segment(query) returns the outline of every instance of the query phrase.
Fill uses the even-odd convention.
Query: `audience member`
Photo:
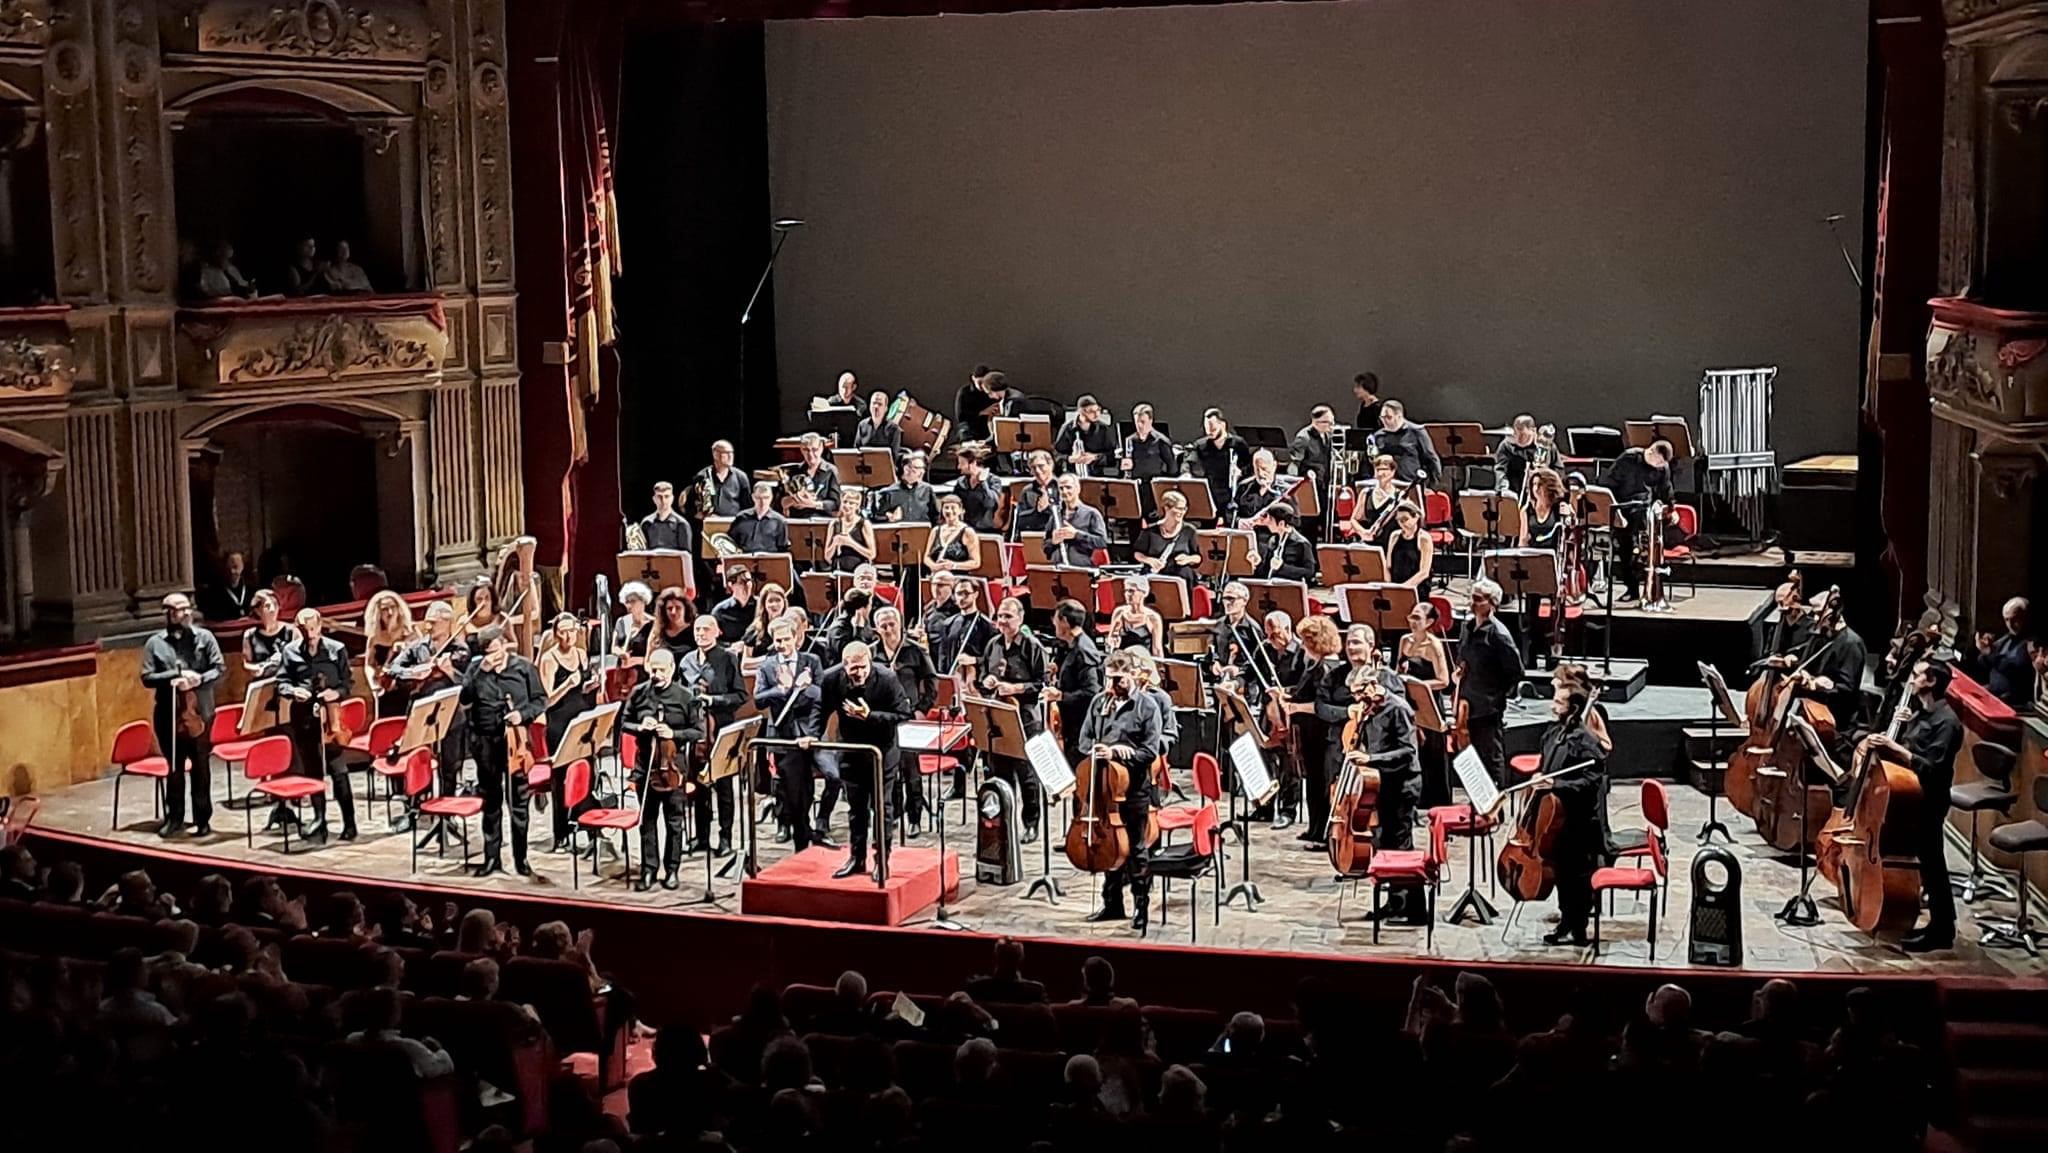
[[[994,942],[991,973],[969,979],[963,990],[979,1004],[1038,1004],[1047,1001],[1044,983],[1026,979],[1022,975],[1024,945],[1013,938],[1003,937]]]
[[[1119,1004],[1136,1005],[1136,1000],[1118,995],[1115,986],[1115,972],[1111,962],[1100,956],[1091,956],[1084,960],[1081,970],[1083,991],[1081,996],[1065,1004],[1072,1006],[1088,1006],[1107,1007]]]
[[[38,899],[43,892],[39,881],[37,863],[27,847],[20,844],[11,844],[0,848],[0,897],[29,901]]]
[[[380,987],[351,994],[358,999],[364,1027],[345,1039],[353,1045],[389,1047],[404,1055],[416,1076],[423,1080],[446,1075],[453,1071],[453,1061],[431,1037],[423,1041],[404,1036],[399,1030],[402,1007],[399,993],[393,988]]]

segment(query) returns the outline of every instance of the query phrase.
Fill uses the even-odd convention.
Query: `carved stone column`
[[[99,157],[99,131],[93,99],[96,71],[91,8],[88,0],[52,0],[49,44],[44,60],[44,84],[47,163],[57,291],[61,299],[74,304],[103,302],[107,291],[100,211],[102,200]]]
[[[480,571],[483,562],[479,552],[480,504],[476,479],[478,474],[473,392],[466,381],[433,390],[428,426],[432,446],[431,509],[429,524],[432,567],[442,578]]]

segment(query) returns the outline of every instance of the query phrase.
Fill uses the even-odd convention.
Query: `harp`
[[[494,582],[497,602],[511,632],[516,651],[529,660],[533,659],[542,621],[541,593],[535,568],[536,538],[522,535],[503,545]]]

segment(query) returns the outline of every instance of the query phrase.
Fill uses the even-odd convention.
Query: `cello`
[[[1373,837],[1381,779],[1379,772],[1368,764],[1368,751],[1364,749],[1365,719],[1385,703],[1386,692],[1368,667],[1353,672],[1350,687],[1363,709],[1346,724],[1342,737],[1346,753],[1338,781],[1331,786],[1330,816],[1326,834],[1330,862],[1339,880],[1364,875],[1371,861],[1374,847]]]
[[[1522,808],[1513,831],[1497,856],[1496,877],[1500,886],[1519,902],[1540,901],[1548,898],[1555,889],[1558,846],[1566,821],[1564,802],[1554,791],[1546,789],[1534,792]],[[1568,733],[1583,721],[1587,705],[1581,703],[1561,720],[1562,731]],[[1527,782],[1531,786],[1560,774],[1550,774]]]
[[[1076,767],[1073,814],[1065,841],[1065,853],[1070,863],[1081,872],[1111,873],[1127,862],[1131,849],[1130,833],[1123,822],[1122,807],[1129,785],[1129,770],[1113,761],[1089,756]]]

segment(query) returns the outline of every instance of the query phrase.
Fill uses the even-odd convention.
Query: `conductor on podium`
[[[888,799],[888,820],[894,819],[900,756],[896,727],[913,716],[912,704],[891,670],[875,667],[870,646],[857,640],[844,648],[841,664],[825,672],[820,689],[820,710],[824,716],[837,715],[841,742],[871,745],[881,751],[883,796]],[[856,765],[842,775],[848,800],[849,850],[847,861],[833,874],[836,880],[866,871],[870,819],[875,799],[873,791],[876,779],[871,765]],[[886,823],[875,833],[886,840],[889,831]],[[799,736],[800,743],[810,740]]]

